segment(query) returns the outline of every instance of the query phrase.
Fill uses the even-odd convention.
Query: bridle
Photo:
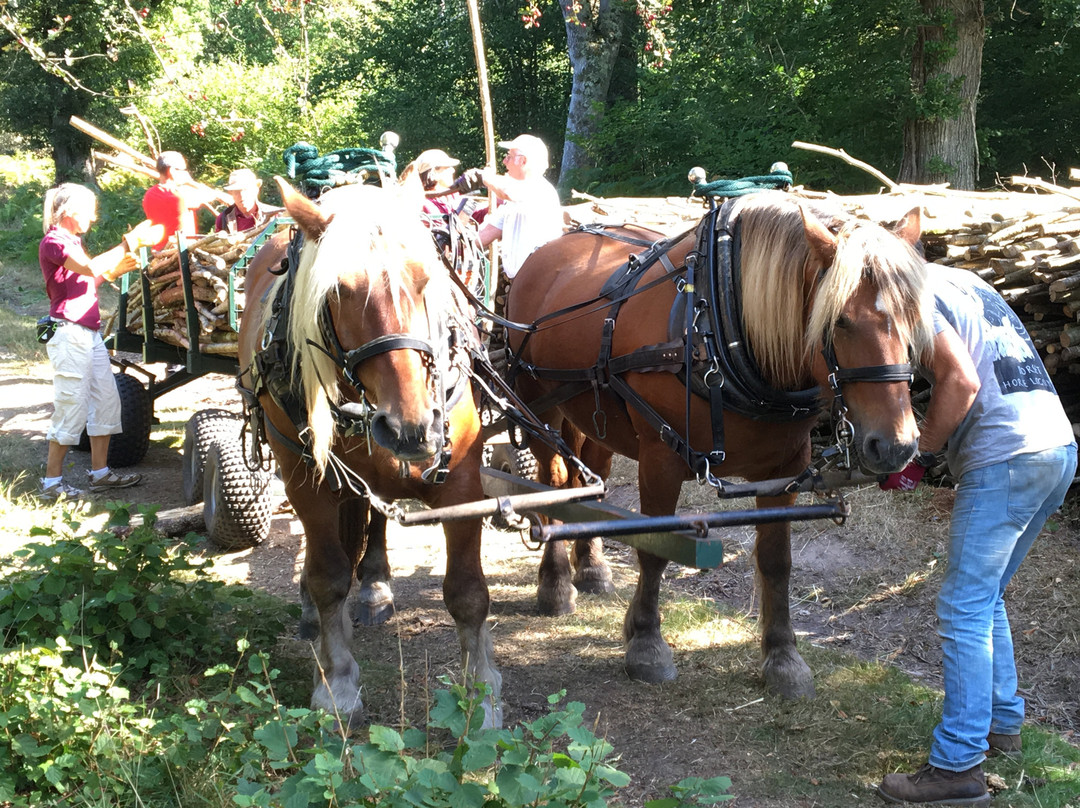
[[[359,401],[330,405],[337,428],[342,437],[365,437],[371,452],[372,423],[378,409],[370,402],[359,372],[360,366],[366,361],[376,356],[398,350],[411,350],[420,353],[427,375],[428,390],[443,420],[434,461],[421,475],[426,482],[442,483],[448,473],[452,449],[450,438],[450,410],[455,402],[449,401],[446,386],[446,375],[451,366],[451,346],[457,339],[457,329],[448,310],[433,313],[433,307],[425,305],[427,320],[427,338],[403,332],[381,335],[355,348],[346,350],[342,345],[336,331],[328,300],[324,301],[318,316],[322,344],[308,340],[309,345],[325,354],[341,372],[345,380],[359,395]],[[409,463],[401,460],[401,475],[408,476]]]
[[[854,426],[847,417],[848,409],[844,400],[842,388],[844,384],[858,382],[885,383],[906,381],[910,385],[914,378],[913,366],[910,362],[906,363],[877,365],[852,368],[840,368],[832,340],[824,337],[822,351],[828,373],[827,382],[833,396],[831,414],[837,448],[843,453],[845,462],[850,465],[849,451],[854,439]]]

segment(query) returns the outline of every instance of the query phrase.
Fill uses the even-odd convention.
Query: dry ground
[[[676,682],[658,687],[628,681],[621,667],[621,614],[636,580],[632,556],[620,543],[608,542],[618,590],[614,604],[583,595],[577,615],[551,620],[538,617],[533,596],[537,553],[514,534],[490,529],[485,533],[485,564],[493,596],[492,621],[497,659],[503,673],[506,722],[534,718],[546,708],[546,696],[561,690],[587,705],[600,730],[621,755],[620,767],[635,779],[626,796],[629,805],[662,794],[662,787],[686,776],[731,775],[737,806],[775,806],[761,780],[761,761],[749,758],[770,730],[797,736],[809,711],[835,713],[838,733],[859,729],[838,706],[835,682],[818,672],[819,699],[793,708],[764,698],[757,670],[757,638],[738,616],[755,616],[751,530],[733,527],[720,533],[725,549],[725,566],[705,573],[672,565],[667,590],[699,598],[690,607],[669,605],[665,615],[681,676]],[[794,536],[793,616],[812,668],[828,665],[817,649],[836,649],[899,668],[933,690],[940,687],[940,655],[934,625],[933,599],[938,583],[951,496],[947,489],[921,489],[913,495],[886,494],[870,488],[849,492],[855,513],[844,527],[818,522],[797,527]],[[398,614],[385,627],[357,630],[355,642],[365,678],[365,697],[371,721],[395,724],[403,708],[413,721],[435,674],[457,670],[457,645],[452,624],[441,603],[442,540],[438,529],[390,528]],[[1080,619],[1074,605],[1080,588],[1080,529],[1067,510],[1047,528],[1011,589],[1010,602],[1023,688],[1029,697],[1029,718],[1072,739],[1080,723]],[[141,466],[146,482],[129,491],[131,501],[173,507],[180,503],[180,447],[183,425],[193,411],[207,407],[239,407],[229,379],[211,375],[161,398],[156,409],[162,423]],[[271,537],[254,550],[214,555],[218,574],[294,600],[303,551],[301,528],[286,507],[275,513]],[[4,441],[42,445],[50,398],[48,375],[0,378],[0,430]],[[626,508],[637,505],[633,463],[617,464],[609,498]],[[713,507],[713,495],[691,484],[684,488],[683,506],[691,511]],[[869,782],[851,782],[851,805],[872,800]],[[784,742],[777,740],[777,769],[799,772],[800,760],[780,760]],[[72,480],[81,479],[88,457],[72,452]],[[832,772],[813,774],[845,782],[844,761],[836,761]],[[885,772],[896,761],[872,750]],[[804,805],[846,804],[808,798]],[[307,653],[298,641],[287,640],[297,654]]]

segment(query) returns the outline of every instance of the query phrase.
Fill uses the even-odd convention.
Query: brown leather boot
[[[878,794],[888,802],[948,806],[981,806],[990,804],[991,798],[986,786],[985,779],[980,764],[961,772],[953,772],[926,764],[914,774],[887,774],[878,788]]]
[[[998,753],[1011,759],[1020,759],[1022,756],[1022,743],[1020,734],[1011,735],[1005,734],[1000,734],[992,732],[988,734],[987,741],[989,748],[988,755],[992,755]]]

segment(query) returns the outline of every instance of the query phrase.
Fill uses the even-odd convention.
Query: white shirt
[[[517,199],[502,203],[484,222],[501,230],[503,272],[507,278],[513,278],[529,255],[539,247],[562,234],[563,217],[557,191],[544,177],[536,177],[532,179],[520,181],[514,190]]]

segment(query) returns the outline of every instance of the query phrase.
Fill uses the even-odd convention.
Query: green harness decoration
[[[704,182],[704,171],[700,173],[701,180],[696,180],[694,174],[698,169],[691,173],[691,181],[694,186],[693,195],[701,197],[720,197],[727,198],[740,196],[763,190],[787,190],[793,183],[793,177],[786,164],[779,162],[772,166],[768,175],[746,177],[739,179],[721,179],[710,182]]]
[[[328,189],[336,186],[374,181],[381,183],[384,179],[396,179],[397,164],[393,151],[365,148],[348,148],[321,155],[317,147],[305,142],[298,142],[284,151],[283,158],[290,178],[298,180],[305,195],[315,199]]]

